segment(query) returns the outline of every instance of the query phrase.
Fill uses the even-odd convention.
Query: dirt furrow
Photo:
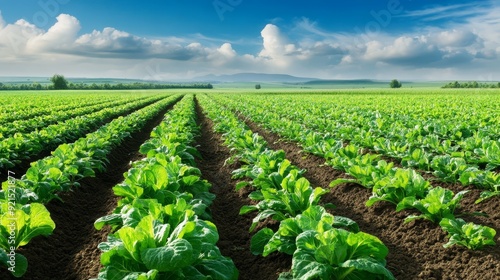
[[[202,159],[197,160],[197,164],[202,173],[204,178],[212,184],[212,191],[216,196],[214,203],[210,206],[214,222],[218,229],[220,237],[218,245],[223,255],[231,258],[240,272],[240,280],[269,279],[277,279],[279,273],[291,269],[291,257],[283,254],[273,254],[265,258],[253,255],[250,250],[250,242],[252,234],[248,230],[251,224],[252,215],[239,216],[239,209],[244,205],[250,204],[247,193],[235,191],[236,180],[231,179],[231,172],[239,167],[235,164],[231,165],[225,165],[225,160],[231,156],[227,147],[223,146],[223,142],[220,135],[213,132],[213,122],[205,116],[201,108],[197,105],[198,122],[201,127],[201,135],[197,140],[197,149],[202,154]]]

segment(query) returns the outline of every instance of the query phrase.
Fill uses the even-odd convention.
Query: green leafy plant
[[[407,197],[414,197],[418,199],[424,198],[431,184],[415,171],[410,169],[398,169],[395,173],[393,177],[387,176],[378,181],[373,188],[372,196],[370,198],[366,203],[368,207],[379,201],[387,201],[397,205]]]
[[[440,178],[445,182],[456,182],[459,180],[460,176],[463,172],[469,171],[473,169],[475,170],[475,167],[472,167],[467,164],[464,158],[453,158],[448,155],[434,157],[431,163],[431,167],[434,171],[434,175]]]
[[[215,245],[218,239],[218,235],[215,227],[212,223],[200,220],[191,212],[186,212],[183,220],[177,224],[168,222],[164,224],[150,216],[145,217],[134,227],[125,226],[108,237],[108,241],[100,244],[99,248],[104,252],[101,257],[101,262],[104,267],[96,279],[205,279],[211,277],[218,279],[238,279],[238,271],[231,260],[222,256],[219,250]]]
[[[27,259],[20,254],[15,252],[18,248],[27,244],[34,238],[38,236],[47,236],[51,234],[55,228],[55,225],[44,205],[36,203],[23,205],[18,204],[11,201],[1,200],[0,205],[1,210],[0,223],[0,264],[6,267],[14,267],[13,275],[17,277],[24,275],[27,269],[28,265]]]
[[[495,244],[494,238],[496,234],[496,231],[490,227],[479,225],[472,223],[467,223],[462,219],[459,218],[455,219],[443,218],[439,224],[448,234],[449,242],[443,245],[446,248],[450,247],[454,245],[459,245],[467,247],[468,249],[475,250],[483,248],[485,246],[490,245],[494,246]]]
[[[256,233],[251,240],[251,251],[256,255],[261,254],[265,257],[273,252],[277,251],[292,255],[296,249],[296,239],[299,234],[308,230],[315,230],[321,233],[332,228],[345,228],[353,232],[359,232],[358,224],[352,220],[348,218],[340,216],[334,216],[326,212],[323,207],[316,205],[309,208],[295,217],[286,219],[281,222],[278,230],[275,234],[270,228],[265,228]]]
[[[454,218],[454,212],[459,206],[460,201],[468,191],[462,191],[456,194],[455,194],[450,190],[440,187],[431,188],[425,197],[421,199],[418,199],[414,197],[405,197],[398,206],[396,211],[399,211],[403,209],[414,208],[418,210],[423,214],[419,215],[410,215],[405,219],[405,223],[409,222],[416,219],[426,219],[438,224],[443,218]]]
[[[378,238],[363,232],[354,233],[341,229],[337,229],[333,228],[324,232],[319,232],[312,230],[306,231],[298,235],[296,240],[297,248],[293,255],[292,265],[292,269],[290,273],[281,274],[280,279],[391,279],[395,279],[391,272],[385,266],[386,263],[385,258],[388,253],[388,249]]]
[[[269,217],[271,217],[277,221],[281,221],[289,217],[294,217],[306,210],[310,207],[317,204],[321,196],[328,192],[319,187],[313,189],[307,179],[298,177],[298,172],[294,170],[282,180],[280,189],[270,188],[266,188],[250,194],[249,198],[260,201],[257,205],[243,206],[240,210],[240,215],[246,214],[254,211],[258,211],[257,215],[253,220],[249,231],[253,231],[259,222]]]

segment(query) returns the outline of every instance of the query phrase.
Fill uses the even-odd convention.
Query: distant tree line
[[[457,81],[453,82],[451,82],[443,86],[442,88],[500,88],[500,82],[496,83],[478,83],[477,81],[463,82],[461,83]]]
[[[182,88],[205,89],[211,89],[213,88],[212,84],[208,83],[191,83],[173,84],[151,83],[143,83],[136,82],[132,83],[122,83],[114,84],[104,83],[100,84],[92,83],[94,84],[76,83],[69,83],[66,88],[61,88],[59,89],[80,90],[125,90],[129,89],[133,90],[142,89],[178,89]],[[42,84],[38,83],[24,84],[6,84],[0,83],[0,90],[52,90],[56,89],[53,84]]]
[[[214,87],[209,83],[180,83],[176,84],[158,83],[144,83],[140,82],[128,83],[119,83],[115,84],[103,83],[96,84],[96,83],[89,84],[85,83],[72,83],[68,81],[61,75],[57,74],[50,78],[51,84],[41,84],[36,82],[29,84],[6,84],[0,83],[0,90],[62,90],[66,89],[73,90],[123,90],[154,89],[178,89],[182,88],[203,89],[211,89]]]

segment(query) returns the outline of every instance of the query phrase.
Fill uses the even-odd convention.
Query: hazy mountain
[[[194,81],[217,82],[271,82],[294,83],[298,83],[311,81],[317,79],[311,78],[297,77],[289,75],[283,74],[274,74],[252,73],[237,73],[239,74],[223,75],[214,75],[212,74],[198,77],[193,79]]]

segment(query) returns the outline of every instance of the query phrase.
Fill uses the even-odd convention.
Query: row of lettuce
[[[393,274],[385,267],[388,248],[376,237],[360,231],[357,223],[348,218],[329,214],[325,208],[333,206],[328,204],[320,205],[320,198],[329,191],[319,187],[313,188],[308,180],[301,175],[305,172],[293,165],[286,159],[283,150],[277,151],[269,149],[264,139],[250,130],[229,110],[220,103],[215,102],[205,95],[200,95],[198,99],[209,118],[213,120],[215,132],[223,134],[224,142],[233,152],[232,160],[240,161],[243,166],[233,172],[233,177],[242,180],[235,188],[239,189],[250,185],[254,191],[248,196],[255,203],[241,208],[240,214],[257,212],[249,231],[253,231],[262,222],[269,218],[279,222],[279,228],[276,232],[266,226],[253,235],[251,242],[252,253],[267,256],[275,251],[292,255],[292,267],[290,271],[279,275],[281,279],[394,279]]]
[[[25,109],[26,111],[16,116],[14,111],[7,116],[18,117],[17,119],[1,122],[0,133],[0,141],[11,136],[16,133],[25,133],[46,127],[52,124],[64,121],[68,119],[98,111],[104,108],[114,106],[128,102],[134,101],[133,98],[123,99],[119,99],[114,96],[107,96],[100,100],[92,99],[86,100],[82,103],[80,103],[80,107],[76,107],[71,103],[60,106],[51,105],[53,107],[57,107],[57,111],[51,111],[47,114],[43,113],[48,111],[44,108],[38,107],[29,107]]]
[[[367,207],[381,201],[386,201],[395,205],[397,211],[408,209],[418,210],[421,214],[407,216],[405,223],[417,219],[426,219],[438,224],[448,233],[449,241],[443,246],[448,247],[456,244],[464,246],[470,249],[479,249],[487,245],[495,245],[496,230],[487,226],[480,225],[465,221],[461,218],[456,217],[455,212],[459,206],[461,198],[469,191],[462,191],[457,193],[442,187],[434,187],[417,172],[413,169],[395,167],[393,163],[381,159],[381,155],[368,153],[362,148],[353,144],[347,144],[332,137],[329,130],[311,129],[298,120],[291,122],[282,109],[263,100],[259,102],[253,101],[246,98],[227,98],[220,96],[213,96],[233,110],[238,111],[255,122],[280,135],[285,138],[298,142],[307,151],[325,158],[327,164],[352,176],[355,179],[339,179],[332,182],[332,187],[344,182],[354,182],[372,190],[372,195],[366,203]],[[309,115],[304,119],[317,119],[317,122],[330,122],[313,115]],[[295,111],[302,111],[305,103],[300,107],[296,107]],[[483,215],[485,213],[471,213]]]
[[[134,162],[128,172],[124,174],[124,181],[113,188],[114,194],[121,198],[113,213],[95,221],[95,228],[100,229],[106,225],[111,226],[112,231],[107,240],[98,246],[102,251],[101,262],[104,267],[96,279],[237,279],[239,274],[233,262],[222,255],[216,244],[219,238],[216,226],[211,221],[210,206],[215,197],[209,190],[211,186],[206,180],[202,180],[200,170],[195,167],[194,157],[198,155],[197,150],[190,145],[199,131],[196,122],[195,103],[192,95],[188,95],[181,100],[165,117],[162,123],[154,129],[149,140],[141,146],[140,152],[146,156],[144,159]]]
[[[107,158],[113,148],[118,146],[132,134],[142,129],[153,117],[157,115],[169,105],[179,99],[181,95],[164,95],[156,102],[142,109],[123,117],[119,117],[95,131],[71,144],[62,144],[53,151],[52,155],[31,163],[31,167],[27,171],[20,179],[14,179],[12,175],[3,183],[0,193],[0,266],[6,267],[14,276],[19,277],[26,273],[28,263],[27,259],[17,251],[19,247],[27,245],[35,236],[47,236],[51,234],[56,226],[51,218],[50,214],[44,205],[54,199],[60,199],[58,194],[79,186],[78,181],[84,178],[95,176],[96,172],[105,171],[107,162]]]
[[[71,118],[63,117],[55,123],[42,128],[22,133],[21,132],[9,133],[12,136],[0,139],[0,170],[4,172],[8,169],[17,165],[24,160],[29,160],[44,152],[51,151],[61,144],[74,141],[82,137],[87,133],[100,127],[110,120],[120,116],[137,110],[161,100],[164,96],[160,95],[155,95],[147,97],[137,97],[120,101],[96,106],[93,111],[89,112],[83,109],[76,109],[69,110],[58,116],[64,116],[73,114],[73,112],[84,110],[85,114],[81,114]],[[36,120],[30,121],[31,124],[36,125]],[[11,129],[15,130],[18,128],[14,127]]]
[[[460,183],[464,186],[474,186],[484,189],[481,200],[500,195],[500,174],[497,172],[500,166],[500,120],[494,117],[493,109],[480,111],[477,105],[464,108],[465,104],[457,108],[443,108],[441,102],[433,107],[419,99],[409,99],[415,103],[403,102],[398,99],[390,99],[391,106],[383,106],[383,102],[372,102],[367,98],[361,100],[354,98],[358,103],[354,104],[347,97],[334,97],[342,102],[336,103],[321,96],[318,101],[310,97],[299,98],[291,96],[286,102],[292,107],[301,109],[290,112],[283,107],[277,106],[280,97],[275,97],[258,104],[248,96],[240,96],[238,101],[257,105],[255,110],[265,110],[270,117],[287,120],[289,126],[299,127],[303,130],[317,132],[309,135],[308,142],[309,150],[314,153],[322,153],[332,145],[347,143],[352,145],[356,150],[365,149],[392,158],[404,167],[430,172],[442,182]],[[317,137],[329,140],[327,147],[317,141]],[[455,115],[448,115],[451,110]],[[464,110],[471,113],[463,114]]]

